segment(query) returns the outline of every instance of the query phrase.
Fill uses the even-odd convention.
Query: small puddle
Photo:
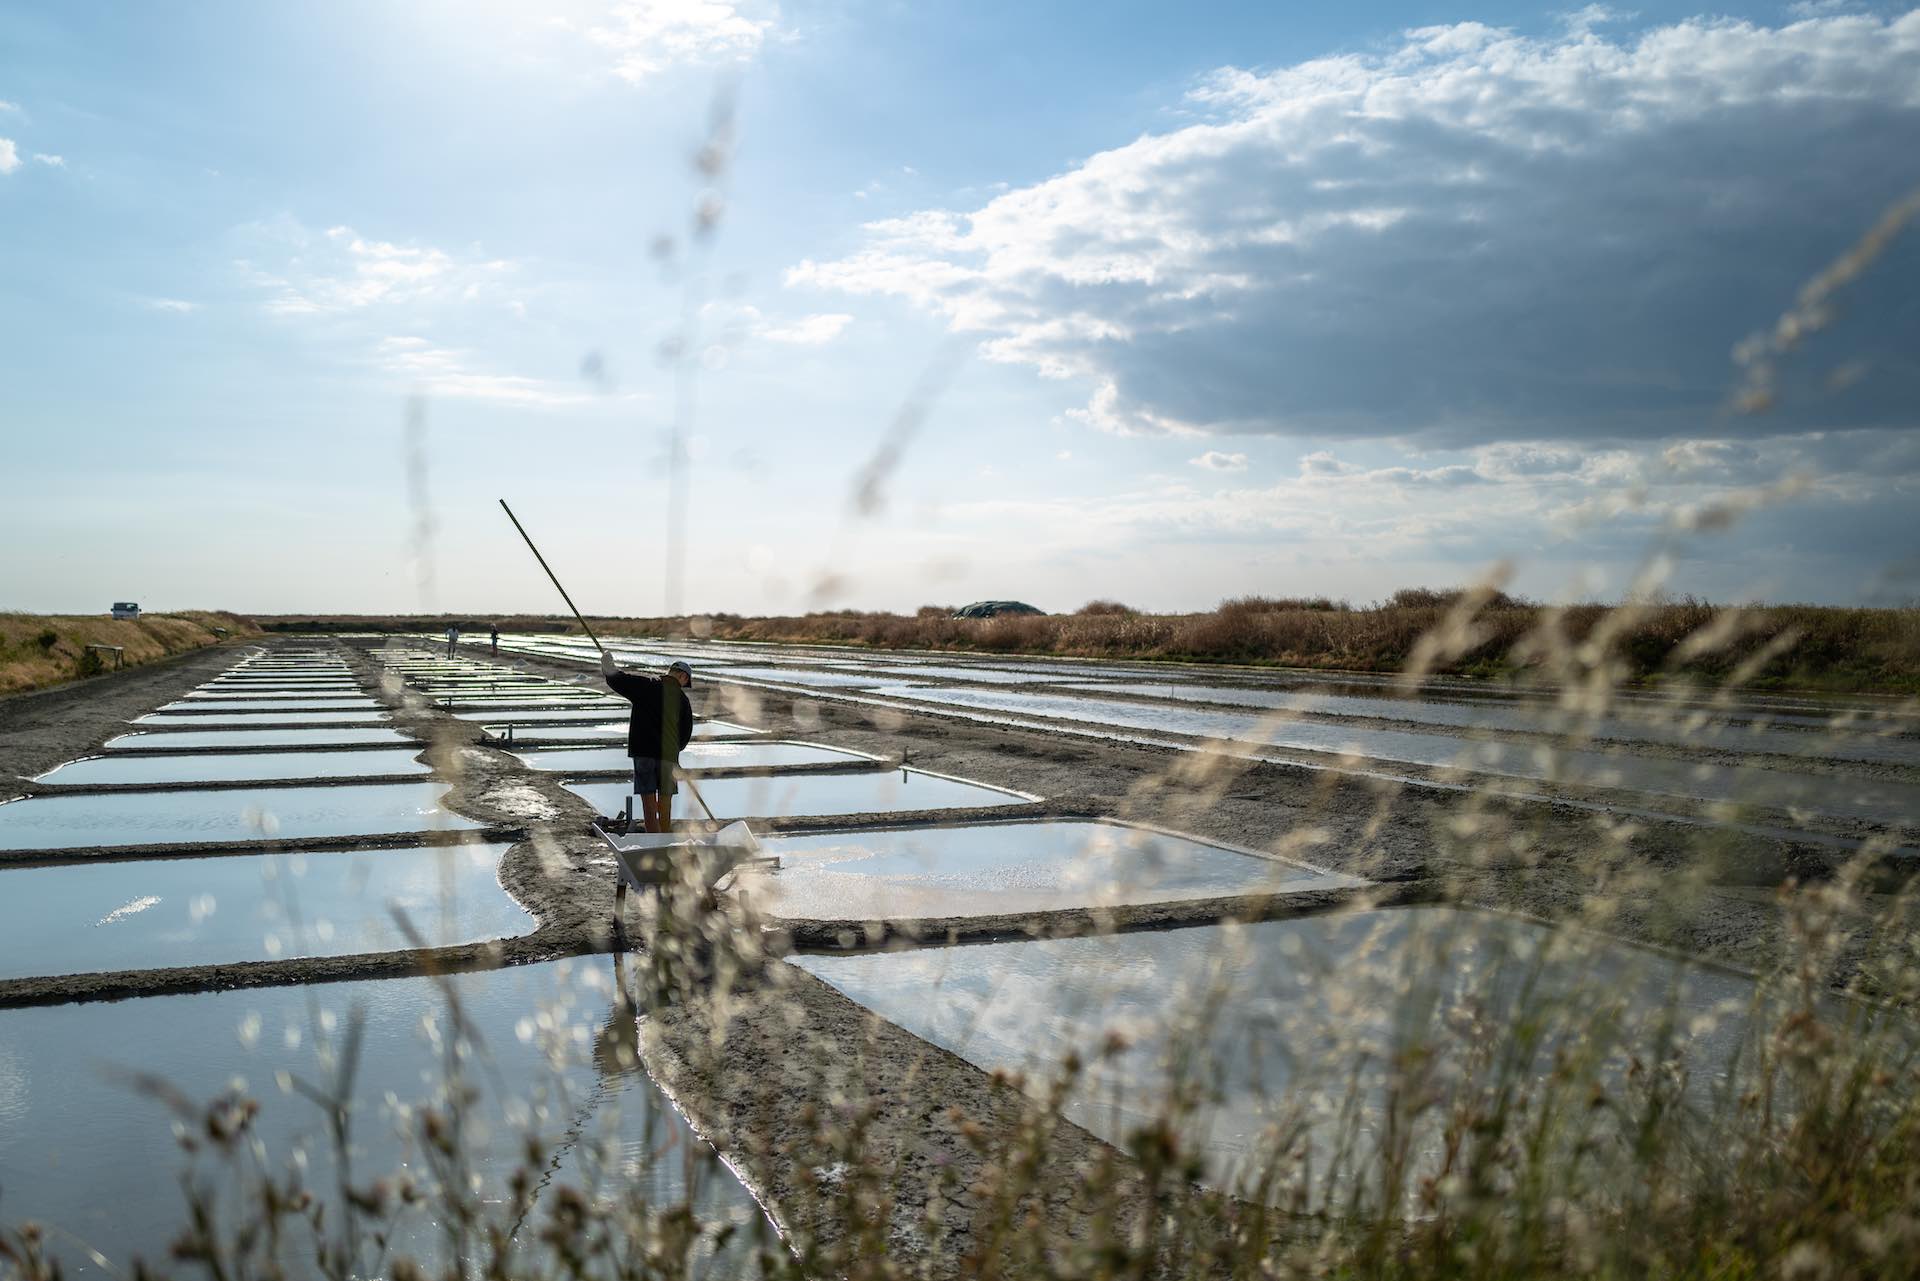
[[[306,778],[315,779],[430,772],[428,766],[415,760],[417,749],[326,752],[288,752],[162,756],[89,757],[64,764],[39,776],[36,781],[51,784],[135,784]]]
[[[1364,882],[1187,838],[1116,823],[1096,821],[1039,821],[766,837],[763,852],[779,856],[778,871],[741,878],[737,883],[761,911],[789,919],[870,921],[994,915],[1168,902],[1236,895],[1356,887]]]
[[[344,837],[429,830],[470,830],[482,825],[442,809],[439,802],[448,789],[438,782],[325,786],[29,797],[0,804],[0,850],[15,850],[304,838]]]
[[[861,774],[707,779],[695,784],[705,803],[704,816],[713,819],[802,817],[927,810],[975,808],[1024,803],[1027,798],[989,786],[906,769]],[[580,783],[568,783],[566,787],[595,805],[605,816],[620,815],[631,792],[630,782]],[[692,799],[692,790],[683,782],[675,807],[681,814],[703,815],[703,807]]]
[[[801,742],[769,741],[740,743],[695,742],[681,752],[681,765],[692,770],[727,768],[771,768],[810,765],[872,763],[877,759],[867,754]],[[529,749],[515,753],[530,767],[546,771],[590,771],[631,770],[632,764],[623,747]]]
[[[400,911],[431,947],[523,935],[535,921],[498,884],[498,866],[505,844],[459,845],[360,852],[285,853],[0,870],[0,979],[389,951],[414,947],[392,917]]]
[[[0,1185],[6,1188],[7,1219],[58,1224],[124,1268],[133,1253],[160,1260],[187,1220],[177,1178],[184,1159],[167,1108],[129,1086],[130,1072],[156,1075],[198,1104],[213,1100],[236,1083],[263,1105],[252,1127],[276,1179],[298,1159],[308,1163],[305,1184],[332,1197],[337,1177],[326,1112],[287,1088],[288,1074],[325,1088],[351,1020],[365,1018],[351,1109],[355,1184],[408,1172],[434,1205],[433,1166],[420,1152],[419,1119],[395,1109],[442,1104],[424,1082],[438,1082],[454,1027],[440,984],[429,978],[389,979],[0,1011]],[[461,1126],[481,1200],[497,1209],[530,1131],[555,1155],[552,1181],[642,1200],[659,1211],[690,1199],[700,1220],[736,1223],[736,1256],[697,1264],[697,1276],[743,1276],[762,1217],[755,1203],[638,1065],[636,1020],[613,990],[614,961],[598,959],[511,967],[447,978],[471,1029],[466,1084],[476,1092]],[[427,1259],[429,1275],[441,1273],[442,1224],[419,1213],[403,1217],[395,1251]],[[103,1275],[63,1232],[50,1240],[71,1275]],[[238,1210],[227,1182],[218,1180],[216,1212],[230,1224]],[[534,1203],[533,1218],[543,1221],[555,1207],[548,1189]],[[290,1247],[297,1274],[318,1273]]]

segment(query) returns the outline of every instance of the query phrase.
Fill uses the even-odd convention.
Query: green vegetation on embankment
[[[225,611],[185,611],[176,613],[144,615],[137,620],[116,620],[103,615],[70,616],[0,613],[0,695],[38,689],[116,669],[115,656],[86,649],[90,645],[121,647],[124,666],[132,667],[236,637],[260,635],[260,628],[251,620]]]
[[[1548,606],[1495,593],[1469,598],[1458,592],[1406,588],[1383,603],[1357,606],[1322,598],[1238,598],[1205,613],[1153,614],[1098,600],[1071,614],[959,620],[946,606],[925,606],[913,615],[852,611],[819,612],[787,617],[593,618],[593,626],[613,634],[688,635],[722,641],[837,644],[886,649],[934,649],[1020,655],[1263,665],[1384,673],[1407,671],[1411,663],[1433,673],[1495,677],[1553,674],[1573,648],[1597,642],[1612,655],[1616,680],[1649,684],[1680,679],[1717,684],[1733,679],[1748,687],[1829,692],[1920,693],[1920,609],[1717,605],[1693,600],[1607,605]],[[472,633],[496,624],[504,632],[578,632],[572,621],[548,616],[263,617],[268,630],[303,631],[351,630],[443,632],[450,624]],[[1440,635],[1452,641],[1438,652],[1422,638]]]

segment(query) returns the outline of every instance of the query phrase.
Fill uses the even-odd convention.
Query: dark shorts
[[[652,757],[634,757],[633,761],[634,773],[634,784],[633,789],[636,794],[663,794],[672,795],[677,793],[677,783],[674,776],[674,765]]]

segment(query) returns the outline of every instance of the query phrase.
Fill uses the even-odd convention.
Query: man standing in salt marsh
[[[628,754],[634,763],[634,793],[640,798],[646,831],[663,832],[670,830],[672,796],[677,790],[676,774],[679,755],[690,740],[694,716],[686,691],[694,682],[689,664],[675,660],[660,678],[618,669],[610,653],[601,650],[601,669],[609,688],[632,703],[628,737]]]

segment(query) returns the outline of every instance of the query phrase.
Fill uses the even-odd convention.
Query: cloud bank
[[[1118,433],[1281,434],[1325,440],[1387,436],[1457,449],[1513,441],[1664,439],[1905,425],[1919,384],[1911,348],[1910,286],[1917,259],[1910,238],[1847,296],[1847,326],[1806,353],[1806,374],[1767,419],[1721,418],[1734,378],[1730,348],[1790,307],[1796,291],[1920,179],[1911,157],[1920,129],[1920,11],[1897,17],[1821,16],[1780,27],[1702,18],[1609,40],[1591,10],[1554,38],[1532,38],[1470,22],[1407,32],[1393,46],[1264,72],[1220,69],[1190,94],[1197,122],[1099,153],[1069,171],[967,211],[933,209],[868,225],[866,243],[846,257],[793,267],[789,286],[909,300],[980,340],[984,355],[1088,386],[1083,421]],[[1823,383],[1842,354],[1855,374],[1840,394]]]

